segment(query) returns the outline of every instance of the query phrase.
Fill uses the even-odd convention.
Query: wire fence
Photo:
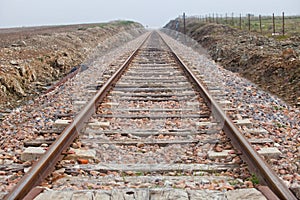
[[[196,16],[191,16],[187,18],[193,18],[206,23],[214,23],[228,25],[242,30],[246,30],[274,36],[281,35],[299,35],[300,31],[300,15],[290,16],[286,16],[284,12],[279,15],[275,15],[274,13],[270,16],[257,15],[251,14],[236,14],[232,13],[228,14],[227,13],[223,14],[215,14],[217,13],[212,14]],[[186,16],[184,12],[183,18]]]

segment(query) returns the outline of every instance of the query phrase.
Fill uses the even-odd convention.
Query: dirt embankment
[[[300,105],[300,36],[295,36],[279,40],[260,35],[260,34],[243,31],[219,24],[206,24],[193,19],[188,19],[186,22],[186,34],[195,40],[208,50],[208,52],[213,59],[221,64],[225,68],[231,71],[236,72],[260,86],[262,88],[280,97],[291,105]],[[164,27],[169,29],[176,30],[176,21],[172,20]],[[179,23],[180,25],[178,30],[183,33],[183,23]]]
[[[22,102],[37,95],[56,80],[69,73],[72,68],[81,64],[98,44],[113,36],[122,32],[137,29],[144,30],[142,25],[133,22],[125,21],[114,21],[116,22],[97,24],[88,24],[61,26],[39,27],[22,28],[4,29],[0,29],[0,112],[5,112],[5,110],[13,108]]]

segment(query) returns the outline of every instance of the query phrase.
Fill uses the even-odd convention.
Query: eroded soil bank
[[[8,112],[12,109],[45,91],[54,81],[58,80],[70,72],[75,67],[81,65],[96,49],[104,53],[114,46],[115,40],[121,40],[125,42],[134,38],[138,35],[145,31],[142,25],[129,21],[115,21],[109,23],[72,25],[64,26],[36,27],[4,29],[0,29],[0,113]],[[120,35],[119,39],[114,36]]]
[[[223,25],[219,24],[204,23],[194,19],[186,19],[186,34],[202,45],[213,59],[225,68],[231,71],[236,72],[255,83],[263,89],[277,95],[291,105],[300,105],[300,36],[294,36],[282,39],[277,39],[268,37],[255,33],[244,31]],[[179,23],[179,27],[176,27],[176,20],[172,20],[164,27],[166,28],[183,32],[183,23]]]

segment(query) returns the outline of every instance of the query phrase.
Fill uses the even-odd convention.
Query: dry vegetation
[[[187,35],[200,43],[203,47],[207,49],[211,57],[225,68],[238,73],[255,83],[265,90],[270,92],[280,97],[291,105],[300,105],[300,38],[299,34],[285,38],[276,38],[264,36],[258,33],[243,31],[229,26],[212,23],[205,23],[195,19],[186,19]],[[166,26],[166,28],[176,30],[176,21],[172,20]],[[179,31],[183,32],[183,24],[181,20],[180,24]]]
[[[96,24],[87,24],[63,26],[37,27],[5,29],[0,29],[0,112],[8,112],[13,108],[19,105],[23,102],[38,95],[56,80],[69,73],[72,68],[81,64],[97,45],[114,35],[124,31],[143,28],[142,25],[129,21],[116,21],[116,22]]]

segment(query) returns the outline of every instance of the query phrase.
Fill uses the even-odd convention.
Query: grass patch
[[[144,176],[144,172],[135,172],[135,175],[138,176]]]
[[[127,26],[136,22],[125,20],[120,20],[118,21],[109,22],[105,23],[99,23],[94,26],[93,27],[93,28],[97,27],[104,28],[108,26]]]
[[[279,128],[286,128],[286,125],[280,123],[276,123],[276,126]]]
[[[285,40],[289,38],[289,36],[285,35],[280,35],[278,36],[274,36],[275,39],[281,41],[281,40]]]
[[[117,21],[117,25],[123,25],[126,26],[134,23],[136,22],[125,20],[127,21]]]
[[[109,24],[107,23],[99,23],[101,24],[96,24],[98,25],[94,27],[97,27],[104,28],[105,27]]]
[[[238,185],[240,182],[237,180],[231,180],[227,182],[232,186]]]
[[[82,27],[78,28],[78,30],[81,30],[84,31],[88,29],[85,27]]]
[[[250,177],[245,180],[250,181],[254,184],[254,185],[259,184],[259,180],[257,176],[254,174],[252,174],[251,177]]]

